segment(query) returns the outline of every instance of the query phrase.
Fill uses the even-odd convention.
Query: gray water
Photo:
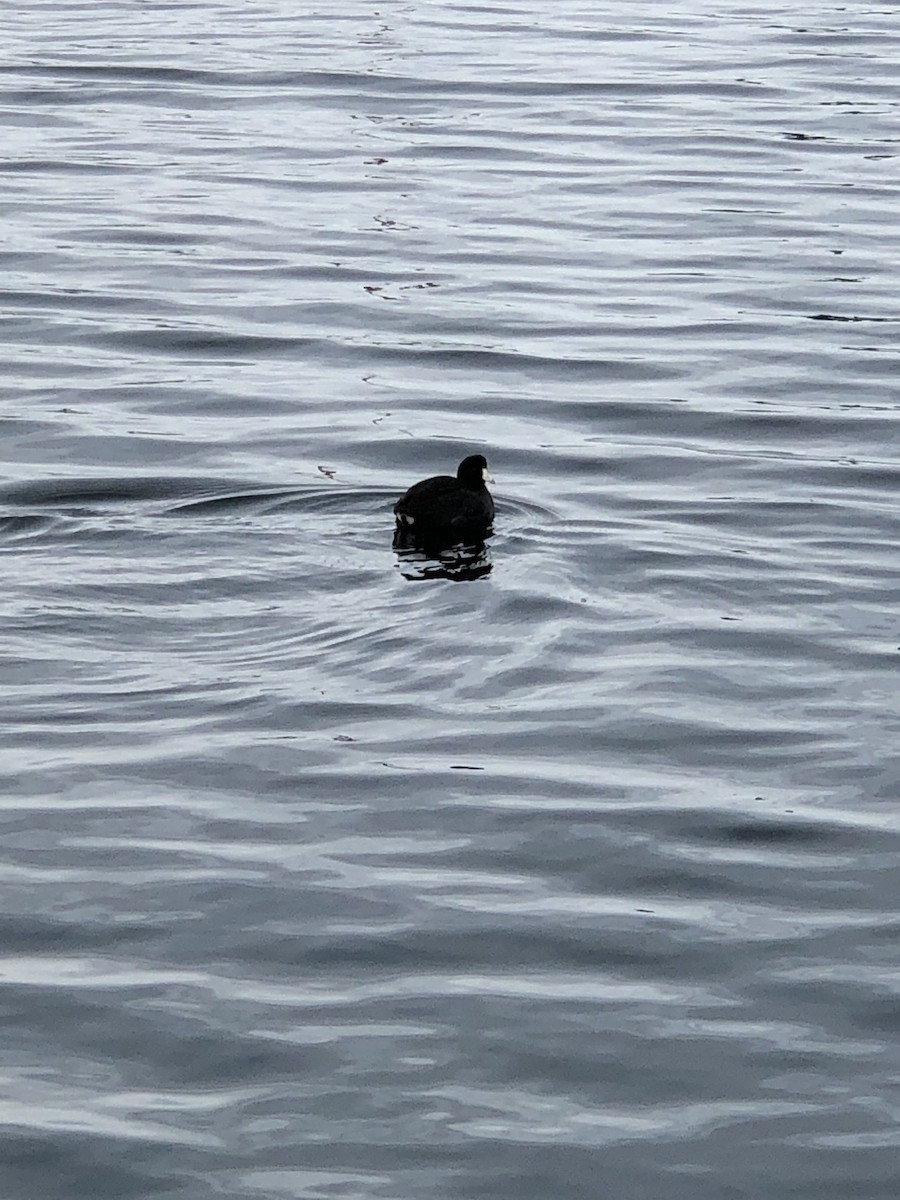
[[[898,53],[896,5],[399,0],[329,4],[24,0],[5,7],[2,79],[2,633],[2,1003],[0,1193],[4,1200],[155,1197],[452,1200],[894,1200],[900,1136],[898,625]],[[451,470],[471,451],[489,457],[499,514],[480,578],[415,580],[391,550],[392,500],[418,477]]]

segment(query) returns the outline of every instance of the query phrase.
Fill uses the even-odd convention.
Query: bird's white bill
[[[493,476],[489,472],[487,468],[483,468],[482,474],[484,482],[489,482],[494,483],[495,481]]]

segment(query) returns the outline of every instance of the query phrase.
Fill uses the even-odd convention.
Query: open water
[[[900,773],[898,493],[900,466],[898,9],[895,3],[382,0],[300,5],[283,0],[20,0],[3,8],[0,161],[3,371],[0,409],[1,723],[0,1192],[4,1200],[287,1200],[895,1200],[900,1159]],[[391,550],[391,502],[416,478],[450,470],[469,452],[486,453],[496,479],[497,527],[477,572],[410,567]]]

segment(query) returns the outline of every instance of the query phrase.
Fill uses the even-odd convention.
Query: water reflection
[[[485,530],[477,540],[446,546],[432,540],[420,540],[407,528],[397,526],[393,538],[393,547],[397,557],[398,568],[405,578],[411,581],[446,579],[457,581],[472,581],[492,572],[493,565],[486,541],[493,533],[492,529]]]

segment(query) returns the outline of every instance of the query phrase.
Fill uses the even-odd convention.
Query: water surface
[[[896,505],[898,352],[896,11],[890,5],[598,4],[528,0],[324,5],[302,15],[290,3],[22,2],[9,14],[1,85],[4,374],[0,404],[0,540],[6,583],[2,632],[3,1006],[1,1193],[11,1200],[144,1197],[458,1198],[740,1200],[894,1200],[897,1141],[898,754]],[[418,477],[449,471],[468,452],[485,452],[498,482],[489,569],[467,581],[410,579],[391,549],[393,499]]]

